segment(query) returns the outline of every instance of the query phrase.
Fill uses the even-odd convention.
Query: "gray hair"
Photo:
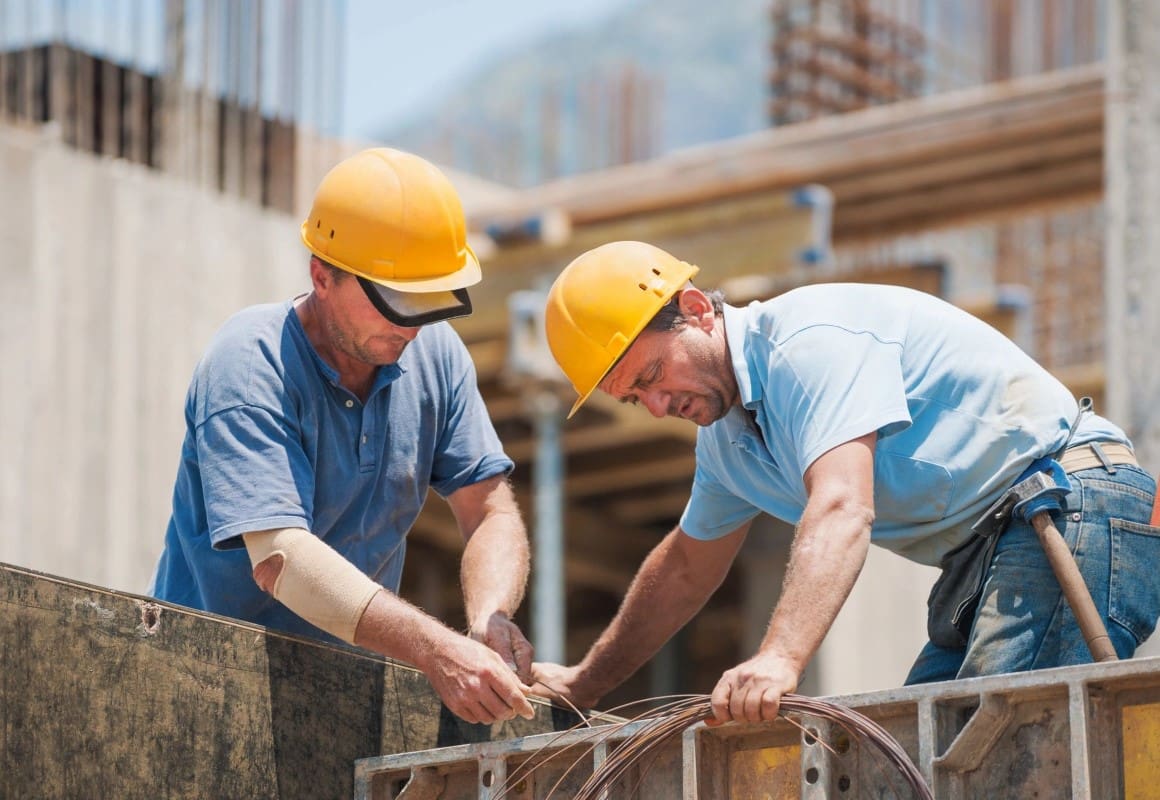
[[[315,254],[312,254],[311,258],[312,260],[317,259],[320,264],[329,271],[331,277],[337,281],[350,274],[344,270],[328,262]]]
[[[647,324],[642,331],[662,332],[679,329],[686,324],[687,318],[680,308],[679,299],[682,290],[678,290]],[[719,317],[723,316],[724,294],[720,289],[704,290],[704,292],[711,302],[715,316]],[[685,288],[693,288],[690,283]]]

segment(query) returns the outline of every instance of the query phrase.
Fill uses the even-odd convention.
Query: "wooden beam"
[[[566,492],[569,498],[583,498],[632,487],[640,487],[687,479],[691,485],[695,464],[693,452],[683,458],[666,455],[656,459],[644,459],[631,463],[608,467],[583,474],[568,473],[565,477]]]
[[[671,520],[675,523],[683,511],[689,498],[692,483],[691,479],[678,484],[658,489],[638,492],[634,496],[609,502],[606,507],[611,515],[622,521],[638,525],[654,524],[662,520]]]
[[[1000,178],[1018,170],[1043,169],[1065,169],[1079,161],[1098,162],[1102,158],[1103,132],[1092,120],[1084,119],[1075,130],[1064,130],[1046,141],[1031,141],[1006,145],[1000,148],[971,150],[956,158],[932,163],[923,161],[865,171],[831,182],[829,187],[834,192],[840,208],[848,204],[889,195],[896,195],[899,183],[916,188],[955,185],[977,181],[987,178]]]
[[[595,542],[589,532],[607,530],[609,520],[580,508],[571,508],[566,511],[565,535],[569,542],[565,572],[569,585],[586,586],[609,592],[620,592],[626,587],[638,562],[652,539],[647,533],[623,530],[619,539]],[[431,492],[428,499],[410,534],[421,542],[435,548],[454,560],[456,566],[465,546],[448,504]],[[522,509],[531,509],[530,498],[522,491],[517,494]],[[524,513],[530,536],[534,536],[534,521],[529,513]]]
[[[1103,82],[1102,65],[1094,65],[910,100],[765,131],[725,142],[689,149],[647,162],[564,179],[531,189],[501,207],[483,208],[472,218],[477,225],[494,215],[532,215],[542,208],[561,208],[571,218],[574,228],[645,213],[698,204],[755,191],[783,190],[807,183],[827,183],[843,175],[854,176],[870,168],[912,162],[919,157],[933,163],[1013,142],[1044,141],[1062,128],[1074,130],[1077,122],[1087,118],[1089,127],[1102,128]],[[896,192],[906,194],[912,188],[900,182]]]
[[[600,225],[575,230],[564,246],[529,243],[499,250],[484,266],[484,281],[472,290],[475,313],[454,323],[459,334],[470,343],[489,338],[493,331],[508,326],[507,298],[514,292],[546,284],[576,256],[589,249],[613,240],[641,240],[665,248],[702,267],[701,282],[715,283],[730,276],[756,273],[785,274],[807,261],[824,260],[829,247],[831,196],[827,189],[815,186],[721,199],[696,208],[675,208],[659,214],[607,220]],[[500,364],[498,352],[490,363]]]
[[[950,183],[927,188],[915,188],[908,192],[868,202],[838,207],[834,221],[835,239],[883,239],[900,233],[973,220],[996,219],[1018,209],[1042,208],[1061,203],[1072,203],[1078,198],[1096,198],[1102,190],[1103,167],[1100,160],[1086,160],[1072,165],[1057,165],[1024,173],[1013,173],[967,183]]]
[[[610,448],[639,445],[643,448],[658,441],[682,441],[688,444],[691,453],[696,435],[696,427],[685,421],[671,418],[656,419],[637,409],[640,418],[634,422],[612,422],[591,427],[573,428],[565,421],[562,436],[562,446],[566,455],[573,456],[600,451]],[[535,442],[532,437],[504,443],[507,454],[518,463],[531,462],[535,455]]]

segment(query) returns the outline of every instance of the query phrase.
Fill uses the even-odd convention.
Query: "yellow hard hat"
[[[460,200],[450,181],[434,165],[416,155],[389,148],[373,148],[358,153],[337,164],[324,176],[314,196],[311,212],[300,228],[305,246],[323,261],[359,277],[366,293],[384,315],[400,324],[418,324],[471,312],[465,288],[481,281],[480,263],[466,241],[466,224]],[[406,298],[398,293],[422,296]]]
[[[557,277],[549,292],[545,314],[546,337],[553,356],[580,396],[570,411],[569,418],[583,404],[652,318],[700,269],[696,266],[683,262],[661,249],[642,242],[620,241],[599,246],[577,257]]]

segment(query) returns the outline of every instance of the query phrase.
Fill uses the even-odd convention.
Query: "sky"
[[[344,80],[346,87],[341,114],[343,134],[354,138],[372,138],[404,122],[487,63],[553,33],[584,28],[630,5],[634,0],[412,0],[347,0]]]

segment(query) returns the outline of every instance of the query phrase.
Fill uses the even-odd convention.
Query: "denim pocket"
[[[1148,638],[1154,630],[1160,610],[1160,529],[1143,523],[1114,518],[1110,520],[1111,568],[1109,590],[1109,618],[1130,631],[1139,643]]]

